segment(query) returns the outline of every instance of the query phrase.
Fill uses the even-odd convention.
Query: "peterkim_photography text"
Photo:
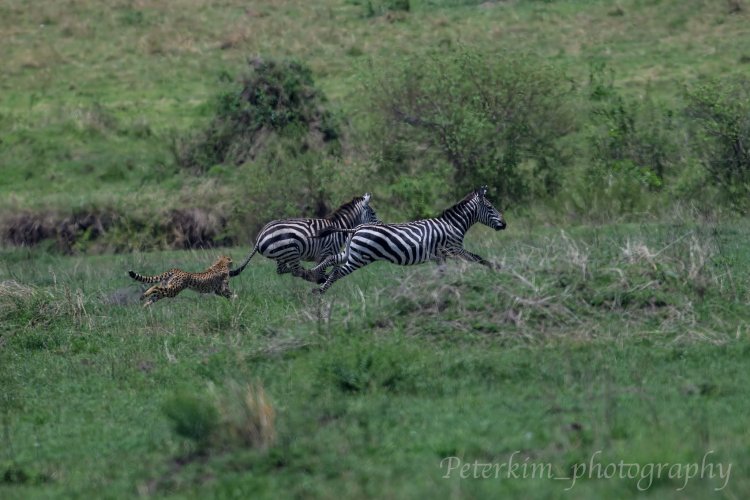
[[[606,462],[602,460],[602,450],[595,451],[587,461],[573,464],[566,473],[559,473],[550,462],[532,462],[529,457],[522,458],[519,450],[513,452],[505,462],[494,462],[468,461],[456,456],[445,457],[439,463],[443,479],[455,477],[462,479],[495,479],[504,480],[545,479],[563,481],[565,491],[572,490],[580,479],[599,480],[618,479],[635,481],[638,490],[646,491],[653,485],[655,480],[669,480],[676,484],[676,491],[682,491],[694,480],[716,480],[715,491],[722,491],[729,482],[733,464],[713,461],[714,450],[706,451],[701,458],[693,462],[644,462],[627,462],[623,460]]]

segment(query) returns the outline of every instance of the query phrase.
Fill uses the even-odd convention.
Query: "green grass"
[[[747,223],[675,220],[663,223],[559,229],[510,227],[504,234],[475,228],[466,246],[504,265],[500,272],[452,261],[443,272],[430,265],[406,268],[376,263],[337,283],[319,304],[306,282],[275,274],[273,262],[258,257],[231,285],[240,297],[232,302],[188,292],[144,310],[137,301],[139,287],[126,276],[127,268],[152,273],[176,265],[195,270],[209,263],[217,252],[180,252],[89,257],[59,257],[32,251],[4,251],[0,276],[0,362],[3,384],[3,451],[0,464],[0,495],[6,498],[104,495],[108,496],[245,497],[481,497],[502,495],[568,497],[570,482],[547,479],[462,479],[439,466],[446,456],[487,463],[550,463],[555,476],[567,477],[576,465],[593,459],[601,463],[695,463],[710,451],[709,461],[733,465],[726,489],[714,492],[724,481],[693,478],[682,492],[684,479],[655,478],[648,491],[661,497],[737,497],[748,488],[748,433],[741,416],[749,412],[747,360],[749,344]],[[275,413],[275,439],[266,450],[236,441],[194,443],[172,431],[175,397],[212,402],[211,390],[230,396],[236,384],[262,386]],[[580,479],[572,490],[577,498],[627,498],[639,492],[635,479]],[[247,249],[238,247],[230,252],[237,260]],[[196,411],[182,405],[188,423]]]
[[[356,121],[363,111],[363,81],[371,81],[377,68],[433,47],[478,46],[504,53],[532,52],[559,65],[579,84],[585,84],[591,62],[606,62],[615,72],[618,84],[637,94],[646,90],[675,98],[684,84],[702,76],[744,74],[750,43],[746,32],[748,9],[732,14],[727,3],[629,0],[617,4],[571,0],[548,2],[411,2],[412,10],[367,18],[365,3],[331,0],[316,3],[281,1],[248,8],[246,2],[230,1],[214,8],[197,1],[152,6],[148,5],[85,1],[71,5],[49,0],[29,8],[25,2],[14,0],[0,6],[0,46],[5,60],[0,82],[0,117],[3,208],[63,207],[77,203],[156,193],[165,195],[165,203],[180,204],[171,197],[181,184],[181,177],[174,178],[170,145],[173,135],[201,125],[211,116],[209,103],[220,87],[243,72],[247,56],[295,57],[311,67],[316,81],[341,113]],[[370,186],[352,186],[356,192]]]
[[[722,479],[655,477],[645,493],[658,498],[741,498],[750,488],[750,436],[747,429],[750,339],[748,222],[726,218],[712,219],[667,203],[658,215],[620,213],[615,200],[594,220],[617,219],[601,226],[552,227],[568,211],[565,199],[543,207],[511,207],[507,232],[473,229],[466,247],[503,264],[499,273],[454,261],[442,271],[431,265],[405,268],[376,263],[339,282],[319,302],[308,283],[275,274],[275,264],[258,256],[231,286],[239,296],[234,302],[187,292],[143,310],[138,301],[140,287],[126,276],[127,269],[153,274],[174,266],[199,271],[225,251],[240,259],[249,248],[88,256],[83,253],[168,246],[161,232],[171,208],[197,207],[230,219],[230,231],[248,241],[257,201],[244,195],[263,192],[254,173],[214,167],[204,178],[178,172],[172,152],[174,139],[205,126],[213,112],[212,99],[245,71],[247,57],[294,58],[311,67],[316,83],[355,135],[372,117],[366,86],[381,69],[437,48],[480,47],[490,53],[533,54],[560,67],[579,90],[586,85],[592,64],[607,63],[622,94],[679,102],[684,87],[706,77],[745,75],[750,54],[747,3],[691,0],[514,1],[413,0],[408,12],[389,1],[159,2],[8,0],[0,4],[0,171],[0,210],[5,215],[34,211],[62,219],[77,210],[98,209],[122,222],[98,241],[79,241],[70,257],[48,252],[56,243],[0,251],[0,497],[249,497],[538,498],[628,498],[639,494],[637,479],[579,479],[570,492],[571,481],[533,478],[462,479],[439,465],[448,457],[494,464],[549,464],[556,477],[569,477],[578,465],[587,463],[692,464],[702,460],[733,466],[725,489]],[[334,204],[371,190],[380,201],[389,187],[367,184],[372,161],[354,144],[347,144],[330,200]],[[375,205],[385,221],[403,218],[384,202]],[[568,141],[586,141],[585,130]],[[648,224],[616,223],[640,218]]]

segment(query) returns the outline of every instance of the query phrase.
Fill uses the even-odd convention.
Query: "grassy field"
[[[58,496],[301,497],[483,497],[503,494],[587,498],[628,498],[644,490],[663,498],[738,498],[748,487],[748,433],[742,416],[749,411],[747,358],[749,341],[747,224],[684,219],[656,224],[569,229],[512,227],[502,234],[475,228],[467,246],[504,265],[496,274],[466,263],[451,263],[442,274],[433,265],[403,268],[376,263],[339,282],[319,303],[307,283],[275,275],[274,264],[260,257],[231,283],[239,297],[233,301],[187,293],[144,310],[138,303],[139,288],[125,275],[128,268],[152,273],[175,264],[197,269],[212,260],[215,251],[62,258],[20,250],[3,252],[0,347],[3,387],[3,449],[0,491],[3,498]],[[713,478],[664,472],[659,476],[634,471],[612,478],[585,476],[580,464],[640,463],[700,464],[703,459],[714,464]],[[514,472],[515,476],[460,477],[460,469],[448,470],[448,456],[466,463],[540,464],[558,478],[582,476],[575,482]],[[188,440],[173,431],[175,404],[189,423],[202,421],[185,400],[217,406],[222,416],[210,441]],[[246,390],[264,393],[267,425],[257,430],[258,406],[242,406]],[[253,446],[241,444],[248,434],[257,438]],[[238,260],[246,248],[228,250]]]
[[[144,310],[138,300],[142,289],[126,275],[128,269],[154,274],[175,266],[198,271],[226,252],[238,262],[249,249],[252,227],[245,223],[267,200],[254,169],[211,165],[201,174],[181,169],[175,153],[180,139],[206,125],[214,115],[216,95],[236,85],[250,58],[295,59],[309,67],[333,115],[342,120],[342,155],[327,171],[337,179],[328,192],[331,207],[370,190],[379,215],[391,222],[406,216],[387,202],[390,185],[371,183],[376,161],[362,152],[373,105],[368,89],[383,71],[431,51],[479,47],[485,56],[536,57],[559,68],[572,89],[586,89],[592,69],[602,64],[623,96],[679,103],[686,88],[708,77],[727,79],[746,74],[750,57],[750,5],[743,0],[566,0],[532,1],[412,0],[407,11],[398,0],[267,1],[5,0],[0,5],[0,230],[13,216],[29,214],[31,231],[42,223],[75,229],[80,213],[111,224],[100,237],[89,221],[72,244],[60,233],[35,246],[0,247],[0,498],[127,498],[138,496],[186,498],[425,498],[628,498],[642,494],[660,498],[742,498],[750,488],[750,437],[744,417],[750,412],[750,276],[749,223],[721,206],[691,195],[671,200],[673,191],[647,192],[648,202],[626,211],[607,191],[597,200],[579,196],[580,214],[558,199],[507,209],[508,230],[498,234],[483,227],[472,229],[466,247],[503,265],[497,273],[462,262],[401,268],[378,262],[337,283],[321,300],[310,293],[311,284],[275,274],[275,264],[259,256],[230,285],[239,297],[232,301],[188,292]],[[228,240],[247,244],[229,248],[141,253],[138,249],[180,247],[173,210],[194,208]],[[690,138],[675,132],[679,182],[701,184],[699,157],[690,157]],[[585,123],[564,140],[585,152],[596,124]],[[584,172],[587,157],[579,155],[574,172]],[[443,201],[425,200],[430,211]],[[636,196],[650,189],[635,183]]]
[[[744,74],[750,54],[747,9],[732,10],[732,5],[743,2],[667,1],[516,1],[512,2],[414,1],[410,13],[394,10],[369,17],[366,1],[329,0],[321,2],[272,1],[255,5],[229,0],[218,8],[205,1],[159,2],[42,1],[33,10],[22,0],[10,0],[0,5],[0,48],[5,56],[0,82],[0,126],[3,130],[0,157],[3,167],[0,206],[4,209],[57,209],[94,204],[135,206],[157,202],[173,206],[188,203],[179,188],[191,189],[206,180],[187,178],[175,171],[169,145],[177,134],[205,122],[212,112],[208,104],[217,91],[244,71],[246,59],[255,55],[296,58],[312,68],[316,80],[335,108],[355,123],[367,109],[363,83],[375,79],[378,69],[430,48],[468,45],[503,54],[534,53],[565,69],[576,84],[584,85],[593,62],[605,62],[615,73],[616,83],[634,94],[649,92],[674,98],[688,82],[703,76]],[[354,193],[373,188],[365,185],[351,185]]]

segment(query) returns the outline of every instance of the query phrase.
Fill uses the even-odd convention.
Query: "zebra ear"
[[[485,197],[486,194],[488,190],[487,185],[482,185],[478,190],[479,195],[483,197]]]
[[[371,197],[371,193],[365,193],[363,199],[365,205],[367,205],[369,202]]]

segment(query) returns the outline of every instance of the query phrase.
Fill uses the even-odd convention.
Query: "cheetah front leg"
[[[222,282],[220,287],[216,291],[215,289],[215,294],[224,297],[228,299],[234,299],[238,296],[232,293],[229,287],[228,278]]]

